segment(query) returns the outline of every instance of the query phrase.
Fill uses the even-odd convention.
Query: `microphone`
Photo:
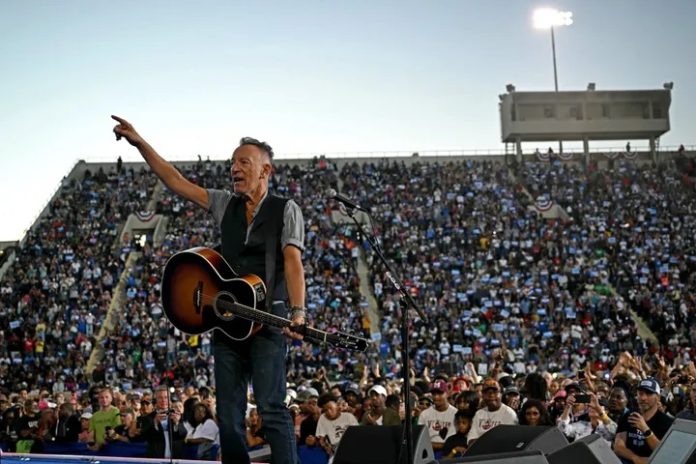
[[[353,209],[362,211],[367,212],[365,208],[362,207],[358,204],[352,200],[339,193],[335,189],[330,189],[326,192],[328,197],[335,200],[344,205],[350,209]]]

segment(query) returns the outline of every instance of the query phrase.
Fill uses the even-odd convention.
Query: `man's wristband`
[[[298,317],[306,318],[306,308],[302,306],[293,305],[295,306],[291,306],[290,311],[291,309],[290,319],[293,320]]]
[[[653,433],[654,432],[650,429],[649,429],[644,432],[643,433],[644,438],[647,438],[650,437]]]

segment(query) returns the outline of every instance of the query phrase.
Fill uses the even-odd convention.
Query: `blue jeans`
[[[250,462],[247,451],[245,429],[245,417],[247,405],[247,387],[251,379],[255,400],[264,426],[266,439],[270,445],[272,454],[271,464],[294,464],[298,463],[293,423],[284,402],[286,395],[286,338],[278,329],[264,327],[249,339],[241,342],[230,341],[224,334],[215,333],[213,344],[215,363],[215,378],[217,390],[217,413],[219,422],[222,463],[246,464]]]

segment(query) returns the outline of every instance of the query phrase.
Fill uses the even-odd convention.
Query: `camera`
[[[105,436],[107,440],[112,440],[116,438],[116,433],[114,429],[112,427],[108,426],[106,427],[105,428]]]

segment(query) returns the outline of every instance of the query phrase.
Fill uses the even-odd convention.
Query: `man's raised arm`
[[[208,195],[205,189],[189,181],[171,164],[158,155],[156,151],[141,137],[130,123],[124,119],[114,115],[110,116],[119,123],[115,126],[113,130],[116,135],[117,140],[124,138],[133,146],[137,148],[144,159],[156,175],[167,187],[178,195],[191,201],[206,209],[208,208]]]

